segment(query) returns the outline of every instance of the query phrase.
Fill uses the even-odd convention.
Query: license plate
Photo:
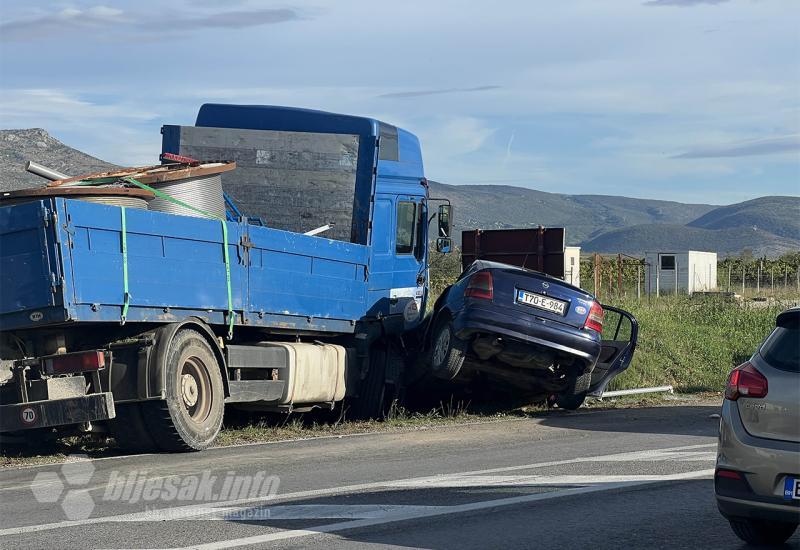
[[[784,500],[800,500],[800,478],[787,477],[785,481],[784,488]]]
[[[566,313],[567,302],[566,302],[542,295],[522,290],[517,290],[517,299],[518,303],[530,306],[562,315]]]

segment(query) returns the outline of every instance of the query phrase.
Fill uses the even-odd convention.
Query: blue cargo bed
[[[120,207],[56,198],[0,208],[0,330],[12,330],[75,322],[121,322],[124,301],[122,238],[122,213]],[[368,255],[367,246],[234,222],[227,222],[232,305],[235,325],[259,326],[293,330],[351,332],[368,309],[366,279]],[[213,325],[227,325],[228,302],[222,221],[189,217],[129,208],[125,210],[129,304],[126,322],[170,322],[197,315]]]

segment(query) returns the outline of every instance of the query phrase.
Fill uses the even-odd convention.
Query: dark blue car
[[[636,342],[638,326],[632,315],[616,308],[604,307],[590,294],[557,278],[524,268],[478,259],[464,271],[456,282],[445,290],[437,301],[427,331],[426,346],[428,362],[435,376],[449,380],[471,381],[482,378],[514,387],[520,395],[549,398],[563,408],[574,409],[579,407],[587,394],[601,394],[610,380],[630,364]],[[604,340],[604,321],[607,328]]]

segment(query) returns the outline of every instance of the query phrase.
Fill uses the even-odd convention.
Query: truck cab
[[[270,227],[298,231],[336,221],[335,232],[320,235],[369,246],[367,316],[402,322],[398,330],[409,330],[421,322],[427,297],[428,225],[428,192],[419,140],[413,133],[374,119],[290,107],[206,104],[201,107],[194,127],[166,126],[162,129],[163,139],[162,152],[199,158],[224,157],[237,161],[238,170],[223,175],[223,186],[243,214],[260,217]],[[275,192],[278,200],[265,201],[253,195],[252,189],[259,187],[265,192]],[[289,148],[303,159],[303,171],[298,171],[298,163],[285,158]],[[308,181],[328,183],[328,191],[316,186],[314,195],[308,194]],[[285,210],[281,194],[295,194],[298,198]],[[352,200],[352,212],[332,206]],[[297,212],[293,219],[287,215],[287,210]],[[307,221],[302,227],[296,223],[300,218]],[[260,133],[243,134],[245,129]],[[338,139],[333,149],[330,139]]]

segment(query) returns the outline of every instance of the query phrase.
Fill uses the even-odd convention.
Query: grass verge
[[[662,297],[649,303],[645,300],[638,302],[634,299],[622,300],[610,303],[633,313],[639,323],[638,343],[631,366],[613,381],[610,389],[621,389],[667,385],[673,385],[678,392],[722,391],[729,371],[749,358],[757,349],[760,343],[774,328],[776,315],[788,306],[780,303],[758,303],[727,301],[718,298],[698,299],[679,297]]]

